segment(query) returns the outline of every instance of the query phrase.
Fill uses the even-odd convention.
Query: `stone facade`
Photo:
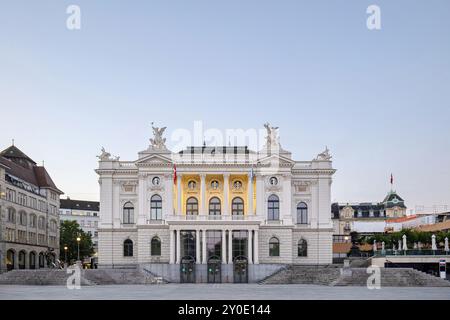
[[[121,161],[102,149],[97,170],[100,188],[99,261],[99,267],[129,267],[137,265],[157,264],[180,265],[188,258],[194,261],[200,271],[212,259],[220,260],[224,269],[240,259],[246,260],[249,265],[300,264],[328,264],[332,262],[332,244],[333,226],[330,213],[332,176],[334,171],[328,149],[309,162],[292,160],[291,153],[281,148],[274,128],[266,127],[269,131],[265,147],[256,153],[245,147],[190,147],[176,154],[166,149],[158,127],[148,149],[138,153],[137,161]],[[307,248],[305,256],[299,256],[299,240]]]
[[[40,166],[14,146],[12,146],[0,153],[0,272],[15,269],[34,269],[52,266],[59,256],[59,195],[63,193],[54,184],[44,167]]]

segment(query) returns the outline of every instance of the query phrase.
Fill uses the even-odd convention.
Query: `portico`
[[[180,264],[183,256],[181,232],[186,231],[195,233],[195,260],[196,264],[207,264],[211,256],[208,255],[207,245],[208,241],[208,231],[220,232],[221,242],[216,244],[220,246],[220,257],[223,264],[233,264],[233,260],[236,256],[236,252],[233,256],[233,231],[245,232],[247,236],[245,237],[246,245],[245,251],[241,250],[239,256],[245,256],[249,264],[259,264],[259,244],[258,246],[259,238],[258,222],[251,225],[236,225],[224,226],[214,225],[206,226],[182,225],[184,224],[170,226],[170,264]]]

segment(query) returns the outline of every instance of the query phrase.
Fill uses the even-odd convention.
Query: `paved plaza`
[[[83,287],[79,290],[70,290],[63,286],[34,286],[0,285],[0,300],[62,300],[93,300],[111,299],[118,300],[126,299],[149,300],[220,300],[224,299],[231,300],[329,300],[335,299],[352,300],[413,300],[417,299],[438,300],[450,300],[450,288],[410,287],[388,287],[377,290],[370,290],[365,287],[333,287],[309,285],[261,285],[251,284],[245,285],[223,284],[211,285],[170,284],[166,285],[124,285]]]

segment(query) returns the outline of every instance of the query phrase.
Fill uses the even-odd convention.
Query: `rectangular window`
[[[208,260],[213,257],[220,260],[222,255],[221,253],[222,247],[222,231],[217,230],[210,230],[206,231],[206,237],[207,241],[206,245],[207,257]]]
[[[246,230],[243,230],[239,231],[233,231],[232,234],[232,247],[233,259],[237,257],[242,256],[247,257],[248,250],[248,242],[247,244],[248,236],[248,231]]]
[[[16,193],[15,191],[8,188],[7,189],[7,200],[11,202],[15,202],[16,200]]]

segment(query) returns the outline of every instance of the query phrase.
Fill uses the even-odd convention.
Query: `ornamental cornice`
[[[337,171],[334,169],[293,169],[292,172],[294,174],[301,174],[306,175],[304,174],[323,175],[332,175]]]
[[[295,186],[309,186],[313,183],[311,181],[301,180],[292,180],[292,185]]]

